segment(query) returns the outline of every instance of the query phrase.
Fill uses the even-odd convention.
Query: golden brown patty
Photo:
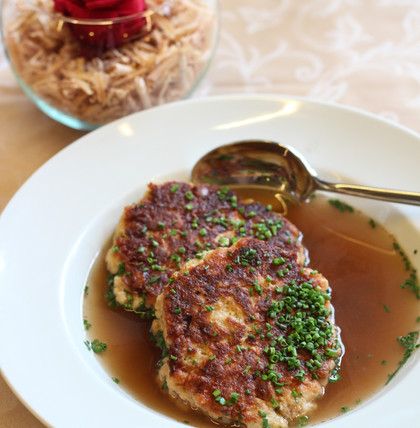
[[[112,246],[106,256],[108,270],[115,276],[111,285],[111,298],[117,304],[139,312],[154,308],[156,299],[171,276],[178,269],[189,259],[199,258],[202,251],[229,246],[241,237],[251,235],[282,246],[299,254],[300,260],[304,261],[304,251],[298,229],[285,218],[259,203],[244,204],[232,191],[204,185],[195,186],[185,183],[169,182],[161,185],[150,184],[148,192],[142,200],[133,205],[126,207],[115,232]]]
[[[156,342],[164,351],[162,363],[158,376],[163,388],[206,413],[212,418],[227,422],[238,421],[250,427],[286,427],[289,421],[305,418],[320,397],[341,353],[336,328],[333,323],[328,282],[321,274],[301,265],[297,259],[295,251],[253,238],[242,238],[230,248],[222,248],[206,253],[201,261],[191,261],[173,276],[156,303],[156,319],[153,323],[152,328]]]

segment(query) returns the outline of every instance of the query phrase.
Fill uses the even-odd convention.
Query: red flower
[[[71,24],[73,34],[79,40],[83,54],[87,56],[92,56],[97,55],[107,49],[111,49],[119,46],[141,35],[143,27],[146,23],[146,19],[140,14],[146,10],[145,0],[55,0],[55,10],[65,16],[77,19],[100,20],[111,18],[118,18],[133,15],[137,16],[109,25]]]

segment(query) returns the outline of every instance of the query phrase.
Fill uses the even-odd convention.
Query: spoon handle
[[[315,182],[319,190],[327,191],[344,194],[351,195],[373,199],[382,200],[391,202],[407,204],[420,206],[420,193],[387,189],[340,183],[332,183],[315,178]]]

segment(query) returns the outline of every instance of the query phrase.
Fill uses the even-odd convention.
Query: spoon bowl
[[[261,189],[274,191],[277,198],[287,203],[299,203],[308,199],[315,191],[319,190],[381,200],[414,205],[420,205],[420,193],[341,183],[333,183],[320,179],[315,171],[308,163],[303,156],[291,147],[271,141],[261,140],[246,140],[220,146],[205,155],[197,162],[192,171],[192,182],[197,183],[204,183],[235,188]]]

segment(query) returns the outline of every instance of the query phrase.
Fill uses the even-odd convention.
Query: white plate
[[[338,179],[346,178],[360,183],[420,191],[420,137],[412,132],[357,111],[300,99],[292,99],[279,96],[230,96],[178,102],[136,114],[101,128],[82,138],[55,156],[36,172],[15,195],[0,217],[0,362],[3,373],[17,394],[42,421],[55,427],[169,427],[181,425],[147,408],[128,396],[110,378],[84,344],[85,336],[82,320],[83,289],[91,263],[112,232],[123,206],[140,197],[148,182],[169,179],[187,179],[194,162],[209,150],[223,143],[251,138],[273,139],[295,147],[305,155],[314,168]],[[322,426],[331,427],[378,426],[382,427],[413,426],[420,420],[418,389],[420,378],[419,354],[415,356],[387,388],[363,406]],[[410,255],[420,242],[420,208],[355,199],[350,201],[387,226]]]

